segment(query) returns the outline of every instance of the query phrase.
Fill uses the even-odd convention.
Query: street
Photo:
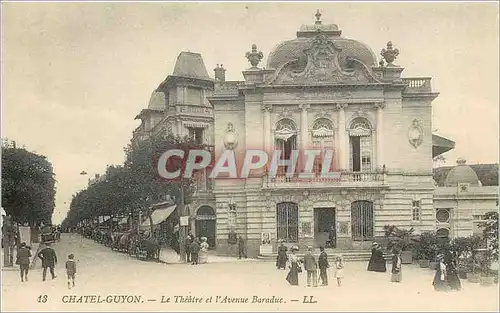
[[[212,263],[195,266],[183,264],[168,264],[140,261],[83,238],[75,234],[62,234],[60,242],[53,246],[59,259],[56,269],[57,279],[42,282],[42,271],[38,262],[36,269],[30,271],[29,282],[20,283],[19,271],[2,270],[2,311],[9,311],[207,311],[275,311],[379,311],[498,311],[498,285],[485,287],[463,281],[463,291],[454,293],[436,293],[430,283],[435,272],[412,265],[403,266],[403,283],[390,283],[390,273],[367,273],[365,262],[347,263],[343,287],[337,287],[333,277],[333,270],[329,271],[330,285],[326,287],[310,288],[305,287],[306,273],[300,274],[300,286],[292,287],[285,281],[286,271],[277,271],[273,263],[258,261],[252,262]],[[77,262],[76,288],[68,290],[64,265],[69,253],[73,253]]]

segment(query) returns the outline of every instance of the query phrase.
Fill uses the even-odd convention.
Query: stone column
[[[177,119],[177,135],[181,137],[183,137],[182,122],[180,119]]]
[[[301,111],[300,132],[300,150],[302,151],[308,148],[309,143],[308,142],[308,124],[307,111],[310,107],[310,105],[308,104],[300,104],[299,107],[302,111]]]
[[[272,136],[271,131],[271,114],[272,106],[270,105],[266,105],[266,104],[262,106],[263,118],[263,126],[264,130],[263,135],[264,149],[268,154],[270,158],[269,154],[271,150],[271,140]]]
[[[348,170],[348,163],[347,165],[348,155],[349,151],[346,138],[347,136],[346,132],[345,109],[347,106],[347,104],[337,104],[336,106],[339,111],[338,116],[338,149],[339,165],[341,170]]]
[[[375,107],[377,110],[377,141],[376,139],[377,146],[376,150],[377,156],[377,163],[379,168],[382,169],[383,165],[384,165],[383,150],[383,128],[384,130],[383,123],[383,108],[385,107],[385,103],[377,103],[376,102]]]

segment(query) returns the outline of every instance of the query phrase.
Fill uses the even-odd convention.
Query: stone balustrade
[[[402,78],[402,80],[406,87],[405,92],[408,93],[431,92],[432,92],[431,82],[431,78],[427,77],[422,77],[424,78]]]
[[[382,186],[384,183],[384,173],[380,172],[343,172],[337,177],[322,177],[318,174],[310,178],[301,178],[296,174],[290,177],[283,175],[278,175],[275,177],[270,177],[267,175],[263,175],[263,188],[313,188],[329,186],[330,187],[351,187],[373,187]]]

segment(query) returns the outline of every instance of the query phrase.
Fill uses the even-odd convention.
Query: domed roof
[[[298,59],[304,55],[304,51],[310,47],[314,38],[320,33],[325,34],[330,38],[341,51],[339,54],[339,61],[342,66],[345,61],[346,57],[350,57],[359,60],[369,67],[377,64],[377,58],[371,49],[365,44],[355,40],[341,37],[341,31],[336,24],[325,25],[320,21],[321,15],[318,10],[316,14],[316,21],[314,25],[303,25],[297,33],[297,38],[292,40],[285,41],[277,45],[275,49],[268,55],[267,68],[274,69],[278,69],[288,62],[294,60]]]
[[[445,180],[444,185],[450,187],[458,186],[459,183],[467,183],[471,186],[480,186],[481,184],[477,175],[475,171],[471,167],[467,165],[464,159],[459,158],[457,161],[457,166],[456,166],[450,170]]]

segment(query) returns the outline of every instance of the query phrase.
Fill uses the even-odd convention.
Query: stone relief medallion
[[[227,150],[235,150],[237,146],[238,143],[237,138],[237,134],[234,129],[234,127],[232,123],[228,123],[226,133],[224,137],[224,145]]]
[[[417,148],[422,144],[423,140],[423,130],[421,126],[419,121],[416,119],[414,119],[411,126],[409,127],[408,136],[410,144],[415,148]]]
[[[349,232],[349,222],[345,221],[341,221],[343,222],[338,222],[338,232],[341,234],[347,235]]]

